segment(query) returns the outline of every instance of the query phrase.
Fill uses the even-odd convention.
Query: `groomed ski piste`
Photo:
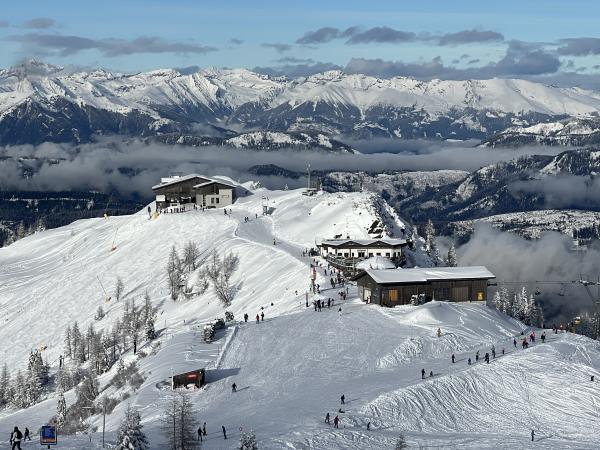
[[[513,347],[513,338],[530,331],[522,324],[482,304],[433,302],[419,307],[406,306],[389,309],[363,304],[356,297],[356,288],[350,284],[348,300],[342,302],[319,267],[320,297],[335,299],[335,305],[318,313],[304,304],[312,258],[302,256],[302,250],[314,246],[316,240],[339,235],[364,238],[377,213],[371,193],[301,195],[301,190],[275,191],[259,189],[237,200],[228,216],[220,209],[161,215],[149,220],[146,211],[130,216],[90,219],[30,236],[0,250],[0,354],[13,373],[25,366],[30,350],[45,347],[43,354],[55,373],[63,346],[65,328],[76,320],[83,331],[92,321],[97,329],[108,328],[120,316],[126,299],[135,298],[140,306],[146,290],[158,312],[159,347],[151,353],[148,343],[140,348],[150,354],[142,358],[127,353],[125,363],[135,359],[146,380],[106,417],[107,442],[112,443],[127,404],[137,406],[152,449],[168,449],[160,419],[170,395],[170,375],[206,367],[207,385],[186,393],[193,402],[196,421],[208,424],[203,449],[237,449],[242,430],[254,430],[260,449],[391,449],[402,432],[410,448],[479,449],[597,449],[600,445],[600,384],[589,381],[592,375],[600,380],[600,343],[573,334],[548,332],[546,343],[537,342],[525,350]],[[172,302],[168,294],[166,264],[172,244],[180,250],[188,239],[197,242],[205,258],[216,248],[222,253],[233,251],[239,256],[239,267],[232,280],[242,285],[230,308],[236,319],[209,345],[202,340],[202,325],[225,314],[211,289],[197,297]],[[7,439],[14,425],[35,431],[56,413],[56,395],[50,392],[45,400],[23,411],[6,409],[0,413],[0,440]],[[89,421],[99,430],[89,435],[59,436],[59,449],[101,448],[102,416],[94,416]],[[100,283],[110,292],[118,275],[126,285],[123,300],[107,302]],[[327,412],[342,419],[337,430],[323,421]],[[117,397],[129,388],[108,387],[102,394]],[[482,358],[494,345],[498,355],[487,365]],[[96,322],[93,315],[101,304],[108,315]],[[98,378],[104,387],[115,373],[114,369]],[[66,393],[67,406],[75,400],[74,391]],[[397,234],[404,225],[398,217],[393,231]],[[266,318],[258,324],[254,318],[262,309]],[[413,254],[414,261],[423,264],[423,255]],[[248,323],[239,322],[245,312],[251,317]],[[224,441],[220,426],[227,428],[228,439]],[[35,440],[22,448],[38,448]],[[262,217],[263,205],[271,214]],[[235,381],[239,392],[230,392]]]

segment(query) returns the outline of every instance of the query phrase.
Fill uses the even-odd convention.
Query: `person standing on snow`
[[[236,393],[237,391],[237,386],[235,382],[232,385],[232,393]]]
[[[531,439],[532,443],[534,441],[535,433],[533,429],[531,431]]]
[[[248,315],[246,312],[244,315],[244,320],[247,324],[248,320]]]
[[[455,356],[456,355],[452,354],[451,358],[452,360],[453,365],[455,362]]]
[[[441,333],[441,328],[438,328],[437,333],[438,338],[441,337],[442,331]]]
[[[201,442],[203,441],[202,437],[203,433],[202,434],[202,429],[200,426],[197,431],[198,438],[196,439]]]
[[[339,428],[338,426],[339,422],[339,418],[336,414],[336,417],[334,419],[334,428]]]
[[[476,353],[476,362],[478,362],[479,358],[479,349]]]
[[[261,321],[264,321],[264,312],[261,312]]]
[[[543,344],[545,342],[546,334],[545,336],[545,331],[544,331],[541,336],[541,340]]]
[[[260,317],[257,313],[256,318],[256,323],[258,324],[260,321]]]
[[[495,346],[492,346],[491,350],[492,354],[492,357],[495,358],[496,358],[496,355]]]
[[[346,395],[342,394],[341,399],[341,404],[344,405],[345,403],[345,396]]]
[[[327,412],[325,418],[325,423],[330,424],[330,416],[329,412]]]
[[[468,365],[471,365],[472,361],[471,363],[471,359],[469,356],[468,361]]]
[[[222,424],[222,431],[225,441],[227,438],[227,436],[225,427]]]
[[[31,441],[30,432],[28,428],[26,426],[24,433],[23,441],[27,440]]]
[[[515,349],[517,347],[517,343],[516,338],[513,338],[513,345]]]
[[[12,445],[12,450],[16,449],[21,450],[21,448],[20,444],[23,437],[23,433],[19,430],[17,426],[15,426],[13,431],[10,436],[10,442]]]
[[[421,372],[422,378],[423,380],[425,377],[425,372],[426,374],[424,367]]]

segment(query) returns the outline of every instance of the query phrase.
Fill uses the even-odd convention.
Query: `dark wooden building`
[[[200,369],[192,371],[181,374],[174,375],[172,378],[172,389],[191,388],[200,388],[205,382],[205,369]]]
[[[413,296],[424,296],[425,301],[435,300],[442,301],[487,301],[487,282],[495,277],[488,269],[482,266],[475,266],[471,267],[447,267],[375,270],[369,269],[356,275],[353,279],[357,282],[359,296],[364,302],[388,306],[410,304]]]
[[[156,196],[156,207],[158,211],[173,206],[180,206],[188,204],[195,204],[199,207],[212,208],[224,207],[233,204],[236,198],[236,187],[222,181],[194,174],[184,176],[177,176],[162,179],[160,184],[153,186],[152,189]]]

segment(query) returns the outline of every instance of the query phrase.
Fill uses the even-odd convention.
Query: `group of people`
[[[21,442],[27,440],[31,441],[30,432],[26,426],[24,433],[16,425],[11,433],[10,438],[11,449],[14,450],[16,449],[21,450]]]
[[[329,309],[333,303],[333,299],[328,297],[326,302],[325,303],[325,299],[318,299],[315,301],[313,301],[313,305],[315,313],[317,311],[321,312],[320,311],[326,306]]]
[[[264,321],[264,311],[261,311],[261,313],[256,315],[256,323],[258,323],[262,321]],[[249,319],[249,315],[246,313],[244,313],[244,322],[247,323]]]
[[[202,426],[198,428],[197,432],[198,440],[198,441],[202,442],[204,437],[205,439],[207,435],[206,426],[206,422],[204,422]],[[222,426],[222,430],[223,436],[225,440],[227,439],[227,435],[225,426],[223,424]]]

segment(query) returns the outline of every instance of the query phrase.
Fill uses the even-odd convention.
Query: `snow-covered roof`
[[[231,184],[219,180],[213,179],[209,179],[211,180],[203,183],[201,183],[192,187],[195,188],[199,188],[207,186],[213,184],[220,184],[233,188],[235,188],[235,186]]]
[[[381,238],[379,239],[335,239],[323,240],[319,246],[339,247],[343,247],[350,244],[354,244],[360,246],[365,246],[365,247],[379,243],[391,246],[398,246],[407,245],[407,239],[387,238]]]
[[[424,283],[431,281],[446,280],[481,279],[491,279],[496,277],[484,266],[466,266],[464,267],[450,267],[418,268],[387,270],[367,269],[366,272],[376,283],[385,284]]]
[[[171,180],[167,182],[161,183],[152,187],[152,190],[169,186],[177,184],[186,181],[196,178],[201,178],[207,180],[211,180],[210,178],[196,174],[188,174],[188,175],[177,177],[172,178]]]
[[[380,256],[376,256],[369,258],[358,263],[356,266],[357,269],[365,270],[370,269],[380,270],[385,269],[395,269],[396,267],[394,263],[388,258]]]

